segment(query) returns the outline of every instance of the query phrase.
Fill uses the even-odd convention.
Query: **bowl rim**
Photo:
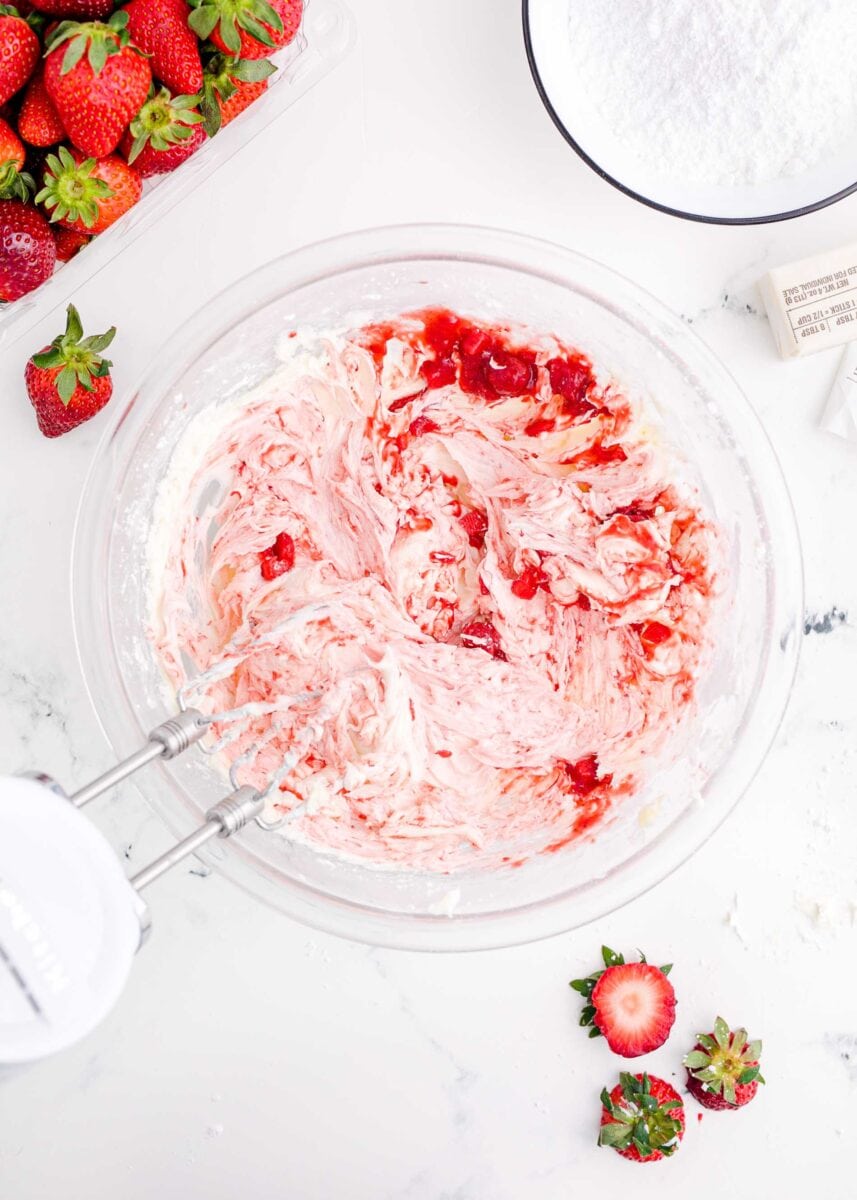
[[[204,303],[169,339],[121,404],[117,404],[94,452],[79,500],[71,547],[71,592],[74,639],[86,691],[106,740],[120,754],[128,750],[111,732],[122,719],[111,709],[126,687],[117,663],[105,668],[88,651],[104,641],[102,629],[92,629],[88,585],[109,595],[102,579],[92,583],[92,531],[98,530],[104,492],[101,477],[115,475],[121,454],[113,452],[112,440],[128,425],[135,426],[133,410],[142,392],[191,347],[196,358],[239,318],[240,296],[252,284],[257,309],[311,282],[370,266],[410,259],[477,260],[570,285],[562,267],[589,273],[589,277],[625,290],[649,317],[657,317],[680,335],[724,382],[761,457],[759,472],[774,491],[766,495],[762,515],[792,570],[769,587],[770,628],[754,694],[746,705],[741,725],[750,723],[757,735],[740,766],[731,759],[720,765],[711,780],[731,769],[737,776],[724,799],[722,786],[680,848],[663,839],[691,812],[691,805],[625,860],[609,894],[600,878],[512,908],[449,916],[389,911],[337,896],[293,877],[272,900],[267,865],[236,841],[225,851],[216,847],[199,855],[244,890],[309,926],[376,945],[413,950],[464,951],[504,947],[537,941],[592,922],[649,891],[683,865],[720,827],[755,778],[779,729],[791,691],[799,655],[804,583],[800,540],[788,487],[768,434],[737,381],[701,337],[662,302],[612,268],[569,248],[518,232],[463,225],[418,223],[373,228],[337,235],[292,251],[257,267]],[[161,780],[173,793],[171,801],[149,800],[157,815],[178,837],[188,833],[188,806],[171,803],[181,789],[163,762],[158,762]],[[118,681],[119,693],[104,694],[104,672]],[[640,873],[627,869],[635,861]],[[672,352],[684,363],[680,349]]]
[[[564,140],[593,171],[614,188],[634,200],[664,214],[697,223],[728,226],[771,224],[793,219],[817,212],[853,194],[857,189],[857,180],[832,194],[797,208],[774,213],[736,217],[709,215],[681,209],[650,198],[612,175],[584,150],[556,111],[541,75],[532,37],[530,18],[531,0],[522,0],[522,23],[526,54],[532,78],[542,103]]]

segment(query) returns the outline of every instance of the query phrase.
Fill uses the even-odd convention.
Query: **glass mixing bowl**
[[[207,861],[259,898],[314,927],[378,944],[419,949],[474,949],[526,942],[578,926],[615,909],[664,878],[708,839],[750,783],[778,727],[796,667],[802,604],[800,548],[788,493],[768,438],[735,381],[694,333],[652,297],[607,268],[563,248],[512,233],[450,226],[412,226],[359,232],[311,246],[270,263],[212,299],[164,348],[135,394],[116,401],[82,496],[73,551],[73,614],[83,674],[100,722],[117,755],[129,753],[166,714],[163,678],[147,640],[146,540],[156,492],[183,426],[204,406],[240,394],[273,370],[279,336],[290,328],[344,328],[430,304],[443,304],[477,318],[513,320],[567,339],[634,392],[649,397],[653,424],[685,460],[723,534],[725,590],[719,607],[715,653],[698,690],[698,704],[677,745],[636,797],[618,806],[596,832],[556,853],[538,855],[518,867],[431,874],[374,868],[339,859],[255,827],[204,851]],[[173,833],[184,837],[225,790],[223,776],[193,749],[148,781],[147,794]]]

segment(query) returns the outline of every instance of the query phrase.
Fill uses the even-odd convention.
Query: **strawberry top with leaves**
[[[717,1017],[711,1034],[699,1034],[696,1046],[682,1060],[688,1072],[687,1086],[692,1095],[705,1107],[716,1110],[733,1110],[749,1103],[756,1094],[759,1084],[765,1082],[760,1072],[759,1062],[762,1049],[762,1040],[749,1040],[746,1029],[740,1028],[732,1031],[722,1017]]]
[[[45,86],[70,139],[85,154],[101,157],[108,155],[118,146],[124,132],[147,98],[152,78],[148,58],[130,42],[127,14],[121,11],[113,14],[107,23],[91,22],[83,24],[71,21],[62,22],[47,39],[49,51],[45,64]]]
[[[248,59],[267,57],[293,40],[299,28],[303,9],[303,0],[189,0],[193,10],[189,22],[190,26],[202,40],[209,39],[222,52]]]
[[[25,85],[36,69],[41,53],[39,39],[31,27],[19,14],[13,5],[0,4],[0,105],[4,104]]]
[[[683,1102],[674,1088],[664,1080],[646,1073],[634,1075],[622,1072],[619,1077],[619,1083],[609,1092],[605,1089],[601,1092],[602,1112],[598,1145],[614,1148],[623,1157],[636,1162],[654,1162],[670,1156],[677,1150],[684,1134],[685,1116]]]
[[[200,110],[202,114],[206,133],[212,137],[267,87],[267,80],[278,68],[266,60],[249,60],[216,54],[209,59],[205,68]]]
[[[48,210],[51,221],[86,234],[100,234],[139,201],[142,190],[142,179],[137,171],[115,154],[101,159],[87,158],[78,153],[73,154],[63,145],[56,153],[47,156],[42,189],[34,198]]]
[[[579,1024],[590,1028],[589,1037],[604,1036],[613,1052],[625,1057],[637,1057],[658,1048],[667,1040],[675,1019],[675,993],[667,977],[671,969],[671,963],[661,967],[650,966],[642,953],[638,963],[626,963],[623,956],[603,945],[602,956],[605,967],[585,978],[572,981],[569,985],[588,1001],[582,1010]]]
[[[87,420],[107,404],[112,394],[111,363],[102,354],[113,341],[116,331],[113,327],[105,333],[85,338],[79,314],[73,305],[68,305],[66,331],[28,361],[25,375],[27,390],[34,408],[41,431],[46,437],[57,437]]]
[[[134,165],[144,178],[176,167],[196,150],[206,137],[202,126],[203,116],[196,110],[200,100],[196,95],[172,96],[165,87],[151,96],[134,119],[121,144],[128,163]]]

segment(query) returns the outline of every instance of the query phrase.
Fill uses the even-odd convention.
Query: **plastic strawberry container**
[[[342,0],[306,0],[300,33],[288,47],[271,57],[278,70],[271,78],[268,91],[172,174],[146,180],[142,201],[66,264],[59,264],[52,278],[21,299],[0,306],[0,345],[6,345],[26,333],[44,315],[66,302],[74,293],[125,248],[156,224],[163,212],[169,211],[309,90],[341,61],[353,44],[355,27],[352,15]]]

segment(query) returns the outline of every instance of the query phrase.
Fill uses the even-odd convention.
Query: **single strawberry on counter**
[[[199,97],[195,95],[172,97],[166,88],[162,88],[147,101],[133,120],[121,143],[121,150],[129,164],[133,165],[142,178],[172,171],[188,158],[202,145],[207,136],[202,125],[203,118],[197,109]]]
[[[13,5],[0,4],[0,105],[4,104],[26,84],[35,71],[41,56],[41,48],[38,36]]]
[[[256,59],[269,56],[290,43],[298,33],[303,11],[303,0],[188,0],[193,10],[189,20],[190,27],[202,41],[209,40],[222,52],[246,59]]]
[[[39,70],[28,83],[19,111],[17,125],[19,134],[23,140],[32,146],[45,148],[56,144],[66,138],[66,131],[52,102],[45,86],[43,72]]]
[[[127,13],[119,11],[113,14],[107,22],[91,22],[83,24],[67,21],[59,25],[47,39],[48,52],[44,67],[46,88],[71,141],[83,153],[100,158],[114,152],[130,123],[147,99],[152,78],[148,59],[129,39]]]
[[[687,1070],[687,1088],[700,1104],[711,1110],[732,1110],[745,1106],[755,1097],[759,1084],[765,1082],[760,1072],[759,1062],[762,1049],[762,1040],[749,1041],[746,1029],[740,1028],[732,1031],[721,1017],[716,1018],[712,1034],[697,1034],[697,1044],[682,1060]]]
[[[675,993],[667,977],[671,969],[671,964],[659,968],[648,964],[644,955],[638,963],[626,963],[623,956],[604,946],[601,952],[606,969],[597,971],[586,978],[572,981],[569,985],[588,1001],[581,1013],[580,1026],[591,1026],[589,1037],[603,1035],[612,1051],[626,1058],[638,1057],[656,1049],[665,1043],[675,1020]]]
[[[112,394],[111,363],[101,355],[112,342],[116,332],[115,327],[102,334],[84,338],[79,314],[73,305],[68,305],[66,331],[28,361],[25,374],[27,391],[34,408],[41,433],[50,438],[60,436],[91,418],[107,404]]]
[[[81,21],[108,18],[116,6],[116,0],[30,0],[32,8],[40,12],[56,17]]]
[[[133,42],[149,56],[153,75],[175,94],[195,94],[203,87],[203,72],[198,39],[189,26],[190,9],[187,0],[132,0],[124,9],[128,16],[128,27]]]
[[[100,234],[137,203],[142,193],[141,175],[116,154],[98,159],[73,154],[63,145],[56,153],[47,156],[42,188],[34,199],[48,210],[51,221],[85,234]]]
[[[32,176],[23,170],[26,156],[24,145],[8,123],[0,118],[0,199],[28,200],[35,186]]]
[[[278,68],[266,60],[247,60],[216,54],[206,62],[200,107],[207,135],[212,138],[264,93],[268,86],[268,79]]]
[[[685,1131],[685,1113],[682,1100],[674,1088],[664,1080],[646,1073],[634,1075],[622,1072],[619,1077],[619,1083],[609,1092],[605,1089],[601,1092],[602,1112],[598,1145],[612,1147],[622,1156],[634,1162],[654,1162],[670,1156],[678,1149]]]
[[[13,301],[30,292],[47,280],[52,273],[56,262],[56,248],[53,235],[47,221],[35,208],[15,200],[0,201],[0,301]]]

